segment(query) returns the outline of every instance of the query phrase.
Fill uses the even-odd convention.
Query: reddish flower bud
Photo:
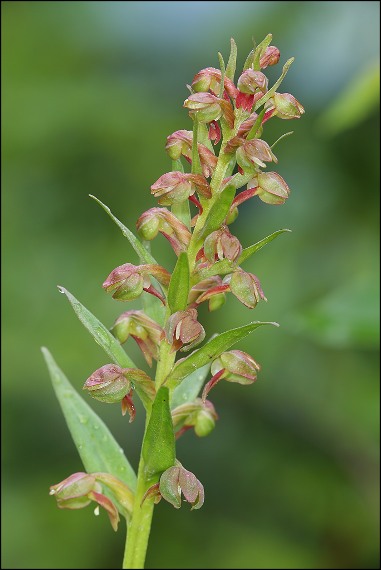
[[[237,149],[236,153],[237,163],[244,169],[257,168],[257,166],[266,167],[265,162],[273,161],[276,163],[278,162],[276,157],[273,153],[268,143],[260,139],[255,138],[253,139],[244,141],[244,143]]]
[[[222,114],[222,109],[220,105],[220,100],[214,95],[210,93],[196,93],[189,96],[184,102],[183,106],[193,111],[197,112],[197,117],[200,122],[204,123],[208,123],[212,121],[220,118]]]
[[[204,246],[204,253],[206,258],[211,262],[224,259],[225,258],[231,261],[235,261],[240,255],[242,251],[242,247],[238,239],[230,233],[229,229],[225,225],[222,228],[213,232],[205,239]]]
[[[202,70],[196,74],[192,82],[193,91],[198,92],[205,92],[210,90],[214,95],[218,94],[220,90],[221,78],[221,71],[218,69],[209,67]],[[232,99],[236,98],[238,91],[234,84],[232,80],[225,76],[224,81],[224,88],[227,93]]]
[[[203,123],[208,123],[216,120],[223,116],[231,129],[234,125],[234,112],[230,101],[216,97],[210,93],[196,93],[189,96],[184,102],[184,107],[190,109],[191,115],[196,112],[198,120]]]
[[[218,418],[217,414],[213,405],[210,401],[203,402],[201,398],[197,398],[194,402],[183,404],[175,408],[172,412],[172,418],[174,427],[176,431],[176,437],[178,437],[188,429],[193,427],[197,436],[203,437],[209,434],[215,427],[215,422]]]
[[[239,268],[231,274],[226,276],[223,280],[223,283],[229,285],[230,290],[236,298],[246,306],[252,309],[256,306],[260,299],[267,301],[266,297],[265,297],[258,279],[255,275],[246,272]]]
[[[111,330],[115,337],[123,344],[127,340],[130,335],[135,340],[142,351],[147,362],[151,367],[152,363],[152,358],[158,359],[158,345],[164,333],[163,329],[153,320],[147,316],[143,311],[135,310],[131,310],[123,313],[119,316]]]
[[[143,239],[150,240],[154,239],[159,231],[169,241],[177,256],[182,251],[186,250],[189,244],[191,238],[191,234],[188,228],[171,212],[165,208],[151,208],[142,214],[138,220],[136,225],[139,232]]]
[[[276,205],[283,204],[290,194],[290,189],[282,177],[278,173],[272,172],[261,173],[261,172],[249,183],[248,188],[255,188],[255,195],[258,195],[261,200],[267,204]]]
[[[297,100],[294,96],[288,93],[275,93],[267,104],[266,108],[269,110],[274,108],[273,114],[277,116],[282,119],[291,119],[300,118],[303,113],[305,112],[304,108]]]
[[[172,171],[161,176],[151,187],[151,192],[155,197],[159,197],[159,204],[164,205],[170,205],[183,202],[193,195],[196,191],[203,196],[207,198],[211,198],[211,193],[209,185],[203,175],[195,174],[188,174],[177,171]]]
[[[167,323],[166,330],[166,334],[168,342],[173,344],[174,349],[177,350],[181,347],[182,352],[183,351],[189,350],[201,342],[205,337],[205,333],[204,329],[197,319],[197,310],[193,308],[183,311],[179,311],[171,315]]]
[[[114,269],[109,275],[103,284],[103,288],[108,292],[114,291],[113,298],[117,300],[124,301],[133,300],[140,296],[143,290],[148,292],[160,298],[164,304],[164,298],[151,285],[149,274],[156,278],[162,285],[169,286],[170,275],[162,266],[150,264],[137,266],[127,263]]]
[[[130,421],[134,420],[135,412],[131,399],[131,393],[132,383],[137,384],[146,394],[152,400],[155,396],[155,390],[154,383],[145,372],[136,368],[121,368],[117,365],[113,364],[107,364],[94,372],[85,382],[83,389],[88,391],[91,396],[99,401],[107,403],[113,403],[122,402],[122,410],[123,416],[128,410],[130,415]]]
[[[274,46],[268,46],[263,54],[260,58],[260,67],[263,69],[267,67],[268,66],[276,65],[278,62],[280,58],[280,52],[278,48]]]
[[[118,526],[119,518],[118,510],[111,500],[101,493],[102,487],[97,481],[97,474],[88,474],[81,472],[72,475],[61,482],[50,487],[50,495],[54,495],[57,501],[58,508],[77,509],[84,508],[94,501],[105,509],[109,517],[112,527],[116,531]],[[96,509],[95,513],[98,514]]]
[[[193,135],[192,131],[180,130],[175,132],[167,138],[166,149],[172,160],[178,160],[182,154],[191,165],[192,162],[192,151]],[[217,162],[217,158],[212,151],[202,144],[198,142],[198,152],[203,173],[206,178],[212,176]]]
[[[192,505],[192,510],[201,508],[204,502],[204,490],[203,486],[193,473],[188,471],[178,462],[178,464],[166,470],[160,477],[159,489],[162,497],[176,508],[181,508],[181,492],[183,495],[185,500]]]
[[[88,391],[91,396],[100,401],[107,403],[113,403],[120,402],[131,389],[131,383],[127,376],[128,372],[132,369],[126,368],[122,368],[115,364],[107,364],[96,370],[86,381],[83,387],[83,389]]]
[[[254,71],[253,69],[249,68],[242,73],[237,82],[237,86],[240,91],[245,94],[254,94],[261,90],[262,94],[267,92],[268,84],[268,79],[262,72],[258,71]]]
[[[218,358],[213,361],[211,367],[212,379],[205,385],[202,396],[204,402],[210,390],[221,380],[224,379],[230,382],[238,383],[244,385],[252,384],[257,379],[257,372],[260,368],[259,364],[248,354],[239,350],[232,350],[221,354]]]

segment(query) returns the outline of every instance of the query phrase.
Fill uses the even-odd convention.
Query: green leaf
[[[168,293],[168,304],[172,314],[181,310],[185,310],[187,305],[189,290],[189,267],[188,258],[186,252],[181,252],[178,258],[170,281]]]
[[[210,371],[210,364],[208,363],[192,373],[183,380],[175,389],[172,395],[171,402],[171,409],[173,409],[188,402],[192,402],[198,395]]]
[[[231,49],[228,62],[226,68],[226,77],[230,79],[234,82],[234,77],[236,68],[237,50],[237,46],[234,39],[232,37],[231,40]]]
[[[144,462],[146,479],[150,480],[154,479],[158,480],[160,474],[175,464],[175,441],[174,432],[169,402],[169,391],[167,387],[161,387],[158,391],[154,402],[152,406],[152,413],[147,428],[142,448],[142,455]]]
[[[121,229],[122,233],[129,241],[131,245],[139,257],[141,263],[152,264],[158,264],[154,257],[149,253],[143,245],[133,233],[113,215],[110,209],[97,198],[92,195],[88,195],[93,199],[102,207],[111,218],[119,227]]]
[[[229,211],[231,205],[235,196],[236,188],[232,185],[228,185],[221,193],[218,197],[217,201],[213,204],[207,217],[202,231],[200,236],[205,237],[214,231],[220,228],[224,221]]]
[[[253,322],[250,324],[234,329],[225,332],[212,339],[199,349],[194,351],[192,354],[178,362],[169,376],[166,383],[171,388],[175,387],[186,377],[196,370],[209,363],[240,340],[247,336],[257,328],[263,325],[269,325],[280,326],[276,322]]]
[[[243,71],[244,71],[252,67],[253,66],[255,49],[252,49],[246,59],[243,67]]]
[[[262,109],[250,130],[247,135],[246,138],[248,140],[254,139],[256,135],[259,128],[261,127],[263,118],[265,113],[265,109]]]
[[[275,232],[264,238],[258,242],[248,247],[243,250],[237,264],[239,265],[245,261],[254,254],[277,237],[283,233],[292,231],[289,229],[282,229]]]
[[[104,350],[114,363],[118,364],[121,368],[138,368],[127,354],[119,342],[101,322],[87,309],[68,291],[63,287],[59,286],[58,288],[61,293],[65,294],[79,319],[95,340]],[[145,406],[150,405],[151,401],[142,388],[135,384],[136,391]]]
[[[136,475],[120,447],[105,424],[76,391],[54,360],[47,348],[41,347],[42,352],[50,373],[52,384],[61,407],[68,427],[84,466],[87,473],[99,472],[110,473],[128,485],[134,491],[136,487]]]

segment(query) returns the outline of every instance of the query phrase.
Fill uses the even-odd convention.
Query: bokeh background
[[[249,260],[245,267],[259,276],[268,299],[251,313],[231,297],[222,311],[202,314],[208,335],[255,320],[278,320],[280,329],[260,329],[238,347],[251,353],[263,365],[258,382],[249,388],[222,382],[212,395],[220,419],[214,432],[203,440],[188,432],[178,443],[178,458],[201,479],[207,492],[203,510],[190,513],[185,503],[179,512],[163,502],[156,509],[146,567],[152,568],[379,568],[379,299],[379,55],[379,2],[230,2],[2,2],[2,131],[3,279],[2,284],[3,354],[3,455],[2,522],[3,568],[120,568],[124,543],[124,528],[114,535],[105,515],[95,518],[90,507],[81,511],[59,511],[48,493],[48,486],[82,468],[51,387],[39,348],[45,344],[78,390],[90,373],[106,362],[104,354],[81,325],[55,285],[64,285],[109,327],[124,308],[103,292],[100,284],[114,267],[137,258],[115,225],[87,194],[96,194],[131,229],[142,211],[155,205],[148,187],[171,166],[164,149],[166,135],[192,125],[182,104],[194,74],[205,66],[218,66],[217,51],[228,57],[230,36],[237,40],[241,68],[253,42],[272,32],[283,62],[293,55],[297,58],[281,88],[294,94],[306,108],[306,116],[291,123],[273,119],[266,126],[265,137],[270,143],[291,127],[296,133],[278,145],[279,170],[293,191],[284,207],[272,207],[254,199],[245,204],[232,230],[246,246],[282,227],[292,228]],[[139,407],[137,421],[130,426],[117,407],[90,403],[107,423],[133,464],[137,465],[144,418]],[[175,258],[161,236],[154,245],[154,254],[170,268]],[[133,358],[142,363],[132,341],[127,348]],[[280,65],[268,71],[272,82],[279,73]]]

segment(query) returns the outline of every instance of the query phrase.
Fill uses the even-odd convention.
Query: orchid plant
[[[247,259],[286,230],[282,229],[245,248],[229,229],[244,202],[255,197],[270,205],[282,205],[291,194],[288,185],[278,173],[267,170],[267,163],[278,163],[273,148],[262,139],[265,123],[272,118],[297,119],[304,113],[303,106],[290,94],[278,90],[294,58],[287,61],[279,78],[270,89],[263,70],[278,63],[280,56],[270,34],[251,51],[235,84],[237,49],[233,38],[227,66],[219,53],[220,68],[207,67],[196,74],[189,88],[190,93],[184,104],[193,123],[193,130],[179,130],[168,136],[165,148],[172,162],[171,171],[162,175],[150,188],[158,204],[142,214],[137,222],[138,237],[122,224],[100,200],[92,196],[120,228],[139,258],[138,266],[128,262],[112,270],[103,283],[103,289],[119,302],[142,299],[142,309],[124,311],[109,330],[66,289],[58,287],[66,296],[80,320],[107,354],[108,362],[86,380],[83,387],[86,394],[104,403],[120,403],[122,412],[132,422],[136,413],[134,399],[139,397],[145,409],[146,420],[137,475],[106,426],[70,384],[46,348],[42,349],[50,372],[54,388],[85,469],[50,487],[59,508],[80,509],[95,501],[97,515],[100,506],[107,512],[113,529],[117,531],[120,515],[127,520],[127,536],[123,568],[143,568],[155,504],[163,499],[179,509],[183,499],[198,510],[204,503],[204,485],[177,460],[176,440],[192,428],[199,437],[208,436],[219,416],[208,396],[221,380],[250,386],[256,379],[260,366],[248,353],[230,348],[262,325],[278,325],[274,322],[255,322],[215,335],[199,347],[205,338],[205,329],[199,321],[198,307],[206,301],[210,311],[221,309],[229,292],[250,309],[266,298],[258,278],[241,267]],[[170,272],[156,262],[149,244],[159,233],[166,238],[177,256],[176,264]],[[155,375],[150,375],[136,366],[122,346],[130,337],[136,342],[150,368],[157,361]]]

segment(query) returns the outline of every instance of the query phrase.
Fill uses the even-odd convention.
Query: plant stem
[[[144,565],[150,532],[154,506],[154,502],[153,498],[149,498],[141,505],[142,500],[146,491],[149,486],[145,478],[144,469],[144,463],[141,455],[139,466],[136,492],[135,496],[133,514],[127,525],[127,537],[123,565],[123,569],[143,569]],[[147,416],[147,426],[148,424],[148,414]]]
[[[146,479],[144,460],[141,452],[138,471],[137,484],[132,517],[127,525],[127,535],[125,551],[123,563],[123,569],[143,569],[145,560],[154,509],[154,497],[147,497],[141,505],[145,492],[158,481]],[[156,372],[156,378],[155,383],[158,390],[173,367],[176,353],[171,350],[171,345],[164,339],[160,344],[160,355]],[[151,408],[147,412],[145,432],[141,449],[143,449],[144,442],[151,413]]]

